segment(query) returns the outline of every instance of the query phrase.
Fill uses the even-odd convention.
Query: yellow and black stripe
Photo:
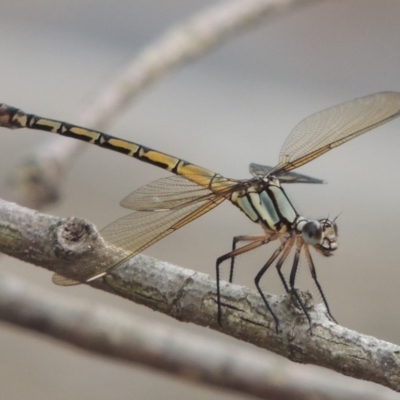
[[[87,142],[104,148],[119,152],[126,155],[169,171],[175,174],[183,176],[201,186],[208,188],[213,179],[219,175],[214,172],[183,160],[138,144],[111,136],[102,132],[81,127],[60,121],[40,117],[36,115],[26,113],[19,109],[4,104],[0,104],[0,125],[12,129],[25,128],[46,131]]]

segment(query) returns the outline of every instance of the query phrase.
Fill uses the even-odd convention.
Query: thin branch
[[[329,400],[349,399],[356,400],[393,400],[399,397],[393,392],[361,382],[355,382],[350,386],[348,381],[341,382],[338,375],[332,380],[332,374],[324,371],[306,371],[300,366],[279,359],[252,349],[243,349],[207,338],[146,320],[142,320],[136,315],[133,321],[131,316],[114,309],[56,296],[28,286],[19,280],[2,275],[0,279],[0,319],[18,326],[38,332],[82,349],[109,357],[139,364],[171,374],[182,379],[245,393],[265,399],[291,400],[295,398],[299,400],[314,398]]]
[[[82,125],[103,130],[124,107],[151,85],[178,67],[203,56],[231,37],[257,25],[268,17],[276,17],[312,3],[318,3],[324,0],[231,0],[214,5],[167,32],[131,60],[126,67],[101,89],[91,104],[83,111],[76,122]],[[0,189],[0,196],[4,198],[32,208],[39,209],[58,200],[65,170],[84,147],[83,143],[56,136],[45,141],[12,171]]]
[[[223,326],[218,326],[216,319],[216,295],[215,282],[207,275],[142,256],[137,256],[112,272],[103,279],[92,282],[92,286],[147,306],[181,321],[190,322],[216,330],[274,352],[296,362],[313,364],[326,367],[346,375],[378,383],[400,392],[400,347],[347,329],[329,321],[322,305],[313,306],[309,294],[301,294],[306,303],[313,322],[312,335],[303,313],[295,307],[288,296],[267,296],[281,322],[281,332],[276,333],[274,322],[257,293],[244,287],[225,283],[221,285],[223,308]],[[103,256],[105,244],[91,225],[85,221],[74,219],[61,219],[36,212],[1,201],[0,206],[0,251],[23,260],[70,277],[85,264],[85,260]],[[98,259],[99,264],[105,260]]]

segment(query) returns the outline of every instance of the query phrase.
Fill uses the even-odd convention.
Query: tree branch
[[[295,307],[289,297],[268,295],[268,298],[281,322],[281,333],[276,333],[273,319],[266,309],[258,293],[247,288],[225,283],[221,285],[223,309],[223,326],[218,326],[216,319],[216,294],[215,283],[208,275],[185,269],[147,257],[139,255],[114,270],[102,280],[94,281],[89,285],[147,306],[181,321],[190,322],[216,330],[274,352],[296,362],[313,364],[326,367],[346,375],[375,382],[400,392],[399,366],[400,347],[347,329],[329,321],[322,305],[313,306],[310,294],[301,293],[313,321],[312,335],[303,313]],[[92,225],[85,221],[74,218],[62,219],[32,211],[7,202],[0,201],[0,251],[23,260],[70,277],[85,264],[85,260],[104,256],[104,243]]]
[[[37,331],[87,350],[124,360],[132,361],[175,374],[183,378],[237,390],[263,398],[296,399],[307,399],[318,394],[324,399],[357,398],[366,400],[375,398],[388,399],[395,398],[392,394],[378,389],[371,393],[362,383],[353,388],[340,389],[337,382],[333,383],[324,376],[306,373],[293,365],[289,367],[251,350],[242,350],[191,334],[185,334],[179,330],[169,328],[135,318],[134,323],[130,317],[114,310],[76,302],[42,293],[27,287],[19,281],[12,278],[3,277],[0,281],[0,317],[8,322]]]
[[[138,316],[132,317],[117,310],[60,297],[29,287],[19,280],[2,275],[0,279],[0,318],[15,325],[38,332],[90,352],[130,362],[136,363],[174,375],[183,379],[250,394],[264,399],[291,400],[295,398],[299,400],[315,397],[327,400],[349,399],[356,400],[394,400],[397,395],[382,388],[374,387],[362,382],[356,382],[350,386],[348,381],[341,383],[337,376],[333,381],[330,373],[323,371],[306,371],[300,366],[289,363],[251,349],[243,349],[191,333],[188,333],[146,320],[141,320]]]

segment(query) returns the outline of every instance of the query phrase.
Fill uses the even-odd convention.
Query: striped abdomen
[[[107,134],[97,131],[50,119],[40,117],[32,114],[28,114],[19,109],[4,104],[0,104],[0,126],[4,126],[12,129],[25,128],[34,129],[51,132],[84,141],[98,146],[116,151],[150,164],[154,165],[186,178],[196,183],[201,186],[208,188],[210,184],[217,174],[209,170],[190,163],[186,161],[152,149],[133,142],[117,138]],[[225,184],[234,183],[236,182],[226,179]]]

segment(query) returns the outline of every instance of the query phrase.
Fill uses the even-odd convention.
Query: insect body
[[[325,304],[328,314],[333,318],[318,280],[310,250],[310,246],[325,256],[330,256],[337,248],[337,230],[335,222],[327,218],[317,220],[307,219],[296,212],[282,187],[281,183],[321,183],[322,181],[290,171],[305,164],[332,149],[400,115],[400,92],[381,92],[332,107],[308,117],[298,124],[287,138],[281,150],[278,165],[272,168],[255,164],[249,165],[253,178],[248,180],[228,179],[214,172],[150,148],[96,131],[26,113],[16,108],[0,103],[0,126],[13,129],[26,128],[47,131],[81,140],[119,152],[169,171],[176,175],[155,181],[133,192],[122,201],[121,206],[137,211],[114,222],[101,231],[102,238],[116,249],[116,259],[111,265],[99,266],[97,262],[89,262],[82,266],[76,276],[70,277],[55,274],[52,280],[58,285],[68,285],[89,282],[102,276],[161,239],[214,208],[225,200],[229,200],[254,222],[261,225],[262,233],[258,235],[247,235],[234,237],[232,251],[218,258],[216,264],[217,284],[218,320],[221,324],[220,277],[220,264],[226,260],[231,260],[230,283],[233,275],[233,261],[236,256],[264,245],[276,239],[281,243],[255,277],[255,284],[266,306],[274,318],[277,330],[279,322],[277,317],[260,288],[260,280],[268,268],[276,262],[275,266],[286,290],[293,293],[311,324],[311,319],[294,286],[300,255],[304,253],[312,276]],[[294,248],[294,258],[288,283],[280,270],[290,252]],[[241,247],[236,247],[239,242],[246,243]]]

